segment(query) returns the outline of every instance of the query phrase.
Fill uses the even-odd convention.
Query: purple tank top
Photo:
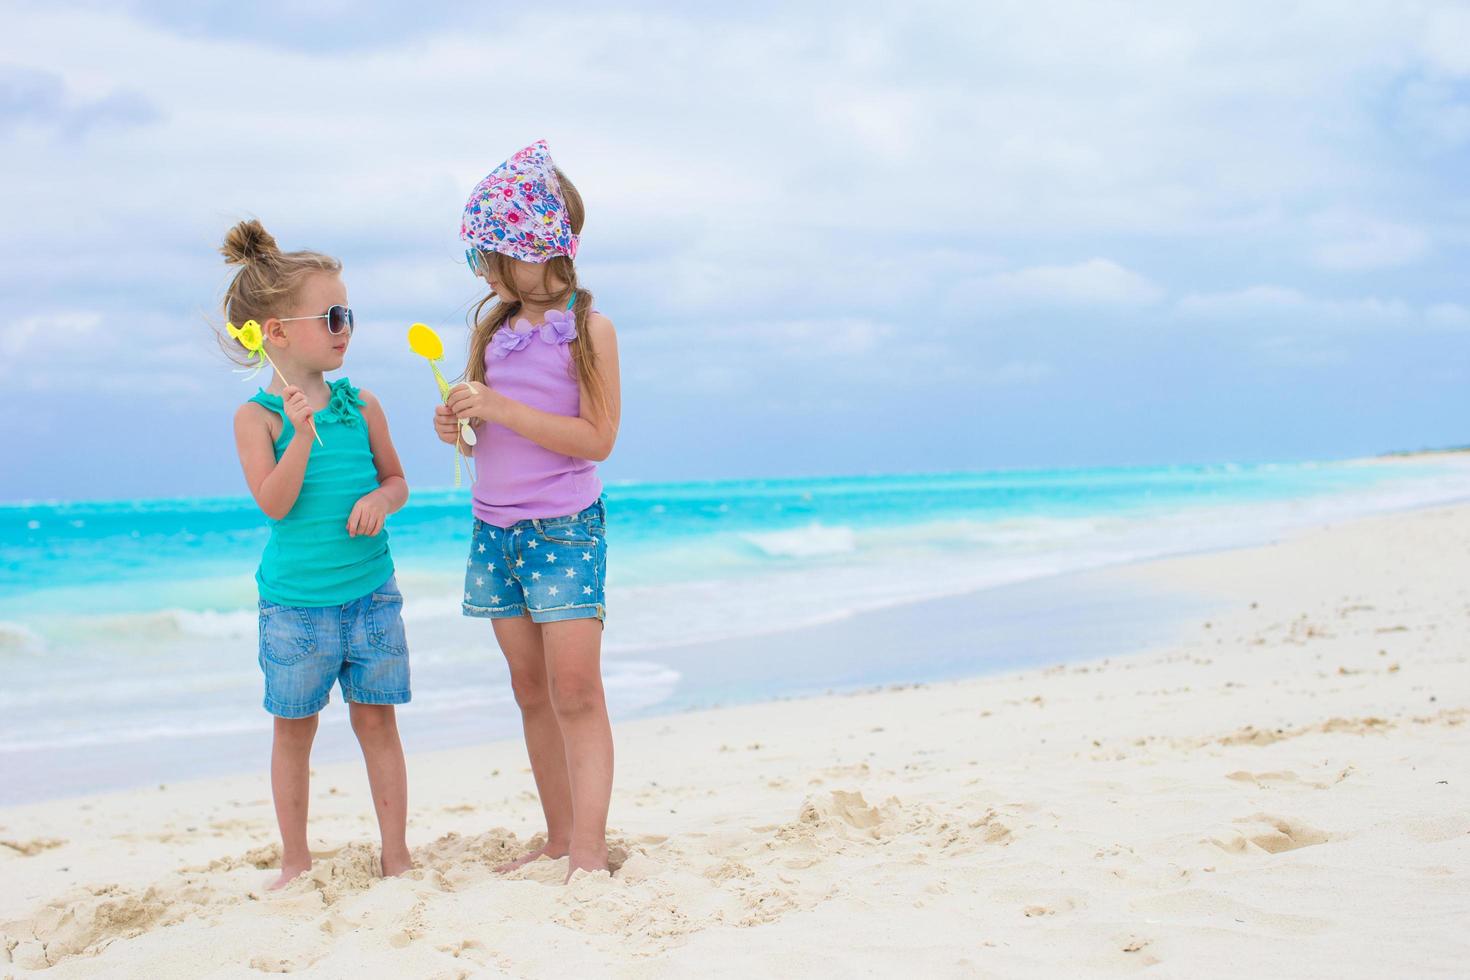
[[[594,462],[549,451],[501,424],[485,422],[477,430],[477,443],[473,450],[476,469],[472,509],[476,517],[497,527],[507,527],[521,520],[574,515],[594,503],[603,492]],[[580,414],[580,390],[569,346],[576,333],[570,317],[551,316],[546,323],[518,333],[510,323],[499,327],[484,354],[486,384],[498,392],[541,411],[574,417]]]

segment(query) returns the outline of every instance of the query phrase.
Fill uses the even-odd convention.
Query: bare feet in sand
[[[414,869],[415,865],[409,853],[405,850],[401,853],[391,853],[384,851],[381,857],[380,866],[381,873],[384,878],[398,876]]]
[[[604,844],[596,848],[579,849],[575,848],[569,852],[568,869],[566,878],[564,883],[569,883],[574,875],[579,870],[593,872],[610,872],[607,848]]]
[[[309,860],[303,864],[283,864],[280,875],[267,885],[267,889],[272,891],[281,889],[297,878],[311,869],[311,864]]]
[[[496,873],[505,874],[538,860],[543,856],[553,859],[564,857],[569,853],[566,845],[553,845],[548,843],[526,853],[513,861],[502,864],[494,869]]]

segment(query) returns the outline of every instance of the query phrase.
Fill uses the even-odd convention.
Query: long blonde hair
[[[599,402],[604,412],[608,411],[607,392],[596,369],[597,357],[587,324],[594,300],[592,293],[579,285],[574,261],[570,257],[557,255],[542,263],[541,299],[557,304],[564,303],[575,291],[576,299],[572,309],[575,315],[576,337],[569,345],[576,380]],[[497,252],[479,250],[480,260],[496,282],[517,298],[510,301],[502,300],[493,289],[477,303],[470,314],[471,333],[467,364],[462,378],[484,384],[485,380],[485,353],[495,333],[509,322],[521,309],[523,304],[514,284],[514,259]],[[574,185],[558,167],[555,172],[566,206],[572,233],[580,234],[585,218],[583,201]],[[567,284],[556,291],[550,286],[553,278]]]
[[[282,252],[273,236],[255,218],[235,224],[228,232],[220,249],[227,264],[241,266],[225,291],[222,308],[226,321],[239,326],[252,319],[262,322],[286,311],[307,277],[314,273],[339,274],[343,266],[338,259],[315,251]],[[227,356],[237,363],[246,364],[246,351],[222,330],[216,328],[217,340]]]

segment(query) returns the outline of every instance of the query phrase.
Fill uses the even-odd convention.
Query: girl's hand
[[[486,386],[475,382],[465,382],[452,387],[447,403],[447,408],[454,417],[474,421],[497,421],[502,407],[508,399]]]
[[[310,421],[315,413],[302,389],[287,384],[282,393],[284,411],[298,432],[304,429],[309,431]]]
[[[458,441],[459,426],[454,414],[446,405],[441,404],[435,407],[434,418],[434,425],[437,436],[445,443],[453,445]]]
[[[376,536],[383,528],[387,514],[387,505],[379,491],[373,491],[358,499],[353,508],[347,522],[347,529],[349,536]]]

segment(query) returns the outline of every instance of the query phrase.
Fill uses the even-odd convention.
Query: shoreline
[[[676,694],[656,704],[613,718],[614,728],[726,707],[785,702],[815,696],[848,694],[888,686],[984,678],[1051,662],[1050,649],[1062,646],[1092,658],[1121,654],[1143,642],[1161,643],[1210,605],[1160,588],[1120,580],[1115,571],[1137,563],[1060,573],[970,592],[857,612],[830,621],[753,635],[691,642],[631,656],[633,662],[656,657],[660,666],[678,671],[690,692]],[[42,795],[18,795],[0,786],[0,809],[124,792],[161,783],[171,785],[252,775],[270,752],[269,719],[262,712],[259,730],[153,743],[80,746],[70,753],[54,750],[31,765],[50,766],[75,758],[75,768]],[[513,702],[497,707],[416,713],[412,701],[397,712],[408,757],[504,742],[519,744],[519,716]],[[339,692],[334,690],[313,750],[315,767],[355,762],[358,753]],[[923,665],[916,667],[890,657],[901,636],[921,630],[927,638]],[[122,764],[140,747],[150,749],[152,769],[111,782],[101,772]],[[807,649],[841,647],[851,655],[845,665],[803,658]],[[14,763],[10,775],[23,783],[35,777]],[[498,659],[499,652],[487,638],[484,656]],[[974,652],[1005,649],[1003,660]],[[480,738],[472,734],[477,723],[486,731]],[[765,666],[752,672],[752,660]]]
[[[1231,531],[1234,514],[1219,515],[1218,529],[1205,517],[1170,527],[1166,521],[1141,538],[1105,540],[1073,553],[1018,552],[990,571],[977,551],[968,566],[945,556],[929,568],[868,562],[872,574],[821,568],[767,572],[769,580],[725,597],[694,589],[661,600],[713,605],[695,609],[694,640],[655,621],[653,600],[627,606],[610,633],[603,666],[615,724],[713,704],[740,703],[889,683],[985,676],[1056,656],[1035,648],[1048,637],[1075,657],[1161,641],[1169,624],[1192,615],[1192,600],[1138,584],[1116,570],[1174,555],[1228,553],[1352,515],[1312,499],[1295,512],[1288,501]],[[111,683],[132,684],[127,659],[99,660],[97,677],[61,693],[69,706],[95,705],[95,714],[74,706],[51,718],[42,709],[46,690],[65,679],[49,665],[94,660],[81,642],[20,662],[19,688],[5,702],[15,708],[0,757],[10,776],[0,786],[0,805],[243,772],[269,752],[269,720],[258,708],[258,674],[254,667],[254,613],[198,613],[173,609],[128,617],[124,654],[158,664],[165,683],[126,710],[126,702]],[[492,640],[433,602],[422,620],[410,619],[416,700],[399,713],[406,746],[413,752],[468,745],[520,734],[508,678]],[[319,762],[356,758],[357,749],[336,708],[329,707],[316,749]],[[1464,480],[1436,483],[1431,502],[1391,493],[1376,500],[1377,513],[1408,513],[1462,499]],[[953,650],[929,646],[909,658],[888,657],[883,645],[901,647],[905,632],[941,636]],[[1085,627],[1107,619],[1114,633],[1103,639],[1061,621],[1071,617]],[[810,597],[803,594],[802,576],[829,574]],[[1009,607],[1053,607],[1022,622]],[[1118,593],[1110,603],[1086,597],[1096,589]],[[1067,591],[1078,589],[1090,606],[1083,610]],[[761,596],[776,600],[769,625]],[[697,639],[700,632],[736,634],[725,639]],[[412,561],[400,563],[400,576],[416,575]],[[1464,470],[1459,461],[1442,465],[1446,473]],[[843,614],[810,625],[823,611]],[[1009,632],[995,630],[991,620],[1011,623]],[[1130,607],[1130,623],[1118,619]]]

